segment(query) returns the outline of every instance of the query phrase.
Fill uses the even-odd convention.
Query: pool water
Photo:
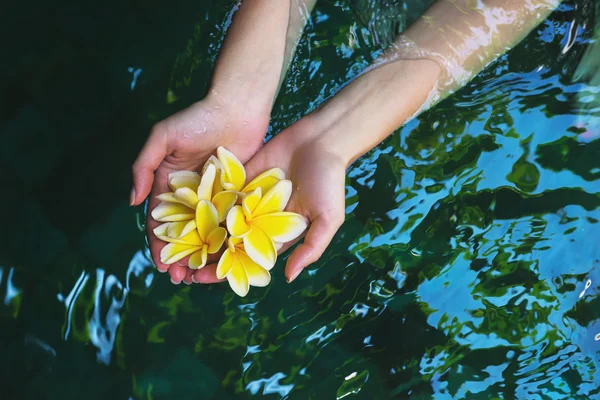
[[[227,399],[234,398],[347,399],[600,399],[600,86],[596,55],[588,56],[595,36],[597,0],[568,0],[514,49],[488,67],[463,89],[404,126],[350,168],[347,179],[347,220],[322,258],[292,284],[285,283],[281,258],[268,288],[251,290],[246,298],[237,298],[225,285],[173,286],[166,275],[157,274],[149,260],[143,232],[144,208],[129,208],[130,168],[152,124],[203,96],[234,2],[208,2],[113,1],[84,3],[66,0],[51,4],[10,3],[3,20],[0,102],[0,160],[4,227],[0,247],[0,399]],[[312,110],[368,65],[393,36],[421,14],[427,4],[419,1],[321,1],[314,10],[275,105],[269,137]]]

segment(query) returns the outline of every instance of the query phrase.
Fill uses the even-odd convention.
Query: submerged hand
[[[138,205],[150,194],[148,206],[148,217],[146,226],[150,250],[154,261],[159,271],[164,272],[168,270],[173,283],[180,283],[186,275],[187,266],[176,264],[170,266],[160,262],[160,251],[166,244],[155,237],[152,230],[160,224],[150,216],[150,212],[158,205],[157,195],[169,191],[167,181],[169,172],[181,170],[199,170],[212,152],[220,145],[229,149],[237,155],[242,162],[247,161],[262,145],[268,122],[269,116],[248,116],[243,107],[227,102],[221,102],[218,96],[211,94],[203,100],[162,121],[155,125],[146,143],[133,166],[133,176],[134,184],[130,201],[132,205]]]

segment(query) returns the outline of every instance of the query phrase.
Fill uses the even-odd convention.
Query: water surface
[[[267,398],[316,399],[346,398],[367,399],[593,399],[600,394],[600,260],[600,88],[585,77],[576,82],[578,67],[594,36],[596,2],[568,0],[518,46],[490,66],[462,90],[414,120],[352,166],[347,177],[347,220],[322,259],[289,286],[284,280],[281,260],[268,289],[253,289],[245,299],[238,298],[225,286],[174,286],[150,264],[143,236],[144,210],[127,207],[131,165],[152,124],[203,96],[234,3],[224,0],[211,5],[194,2],[123,2],[10,5],[6,26],[19,34],[2,35],[6,57],[2,65],[0,121],[4,227],[0,244],[0,398],[13,399],[189,399]],[[313,12],[275,106],[269,136],[317,107],[376,57],[392,36],[416,18],[427,4],[400,0],[379,8],[366,1],[320,1]]]

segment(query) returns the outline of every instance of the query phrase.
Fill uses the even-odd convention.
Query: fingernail
[[[135,201],[136,196],[136,192],[135,187],[132,187],[130,194],[130,206],[133,206]]]
[[[175,285],[178,285],[182,282],[180,281],[176,281],[171,278],[171,283]]]
[[[286,282],[290,283],[294,281],[299,275],[302,271],[303,270],[299,270]]]

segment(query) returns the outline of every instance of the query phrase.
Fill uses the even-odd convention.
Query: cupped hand
[[[153,230],[160,224],[151,217],[150,213],[159,203],[156,196],[169,190],[167,183],[169,172],[184,170],[199,170],[218,146],[224,146],[235,154],[244,163],[262,146],[270,115],[251,115],[243,107],[222,100],[215,94],[210,94],[206,98],[156,124],[132,168],[134,185],[130,200],[131,205],[139,205],[150,194],[146,227],[150,251],[158,270],[162,272],[169,272],[172,282],[177,284],[185,279],[187,283],[191,283],[191,272],[182,260],[179,264],[167,265],[160,262],[160,251],[166,244],[155,237]]]
[[[284,170],[287,178],[293,182],[293,191],[286,210],[298,213],[304,216],[310,224],[303,241],[288,258],[285,273],[286,279],[290,282],[294,280],[304,268],[318,260],[324,252],[345,219],[345,176],[347,162],[318,140],[317,131],[309,117],[305,117],[279,134],[265,145],[245,166],[248,178],[251,179],[258,174],[271,168],[278,167]],[[209,265],[194,273],[194,282],[208,283],[217,282],[214,265]],[[292,245],[288,243],[280,249],[279,254]]]

